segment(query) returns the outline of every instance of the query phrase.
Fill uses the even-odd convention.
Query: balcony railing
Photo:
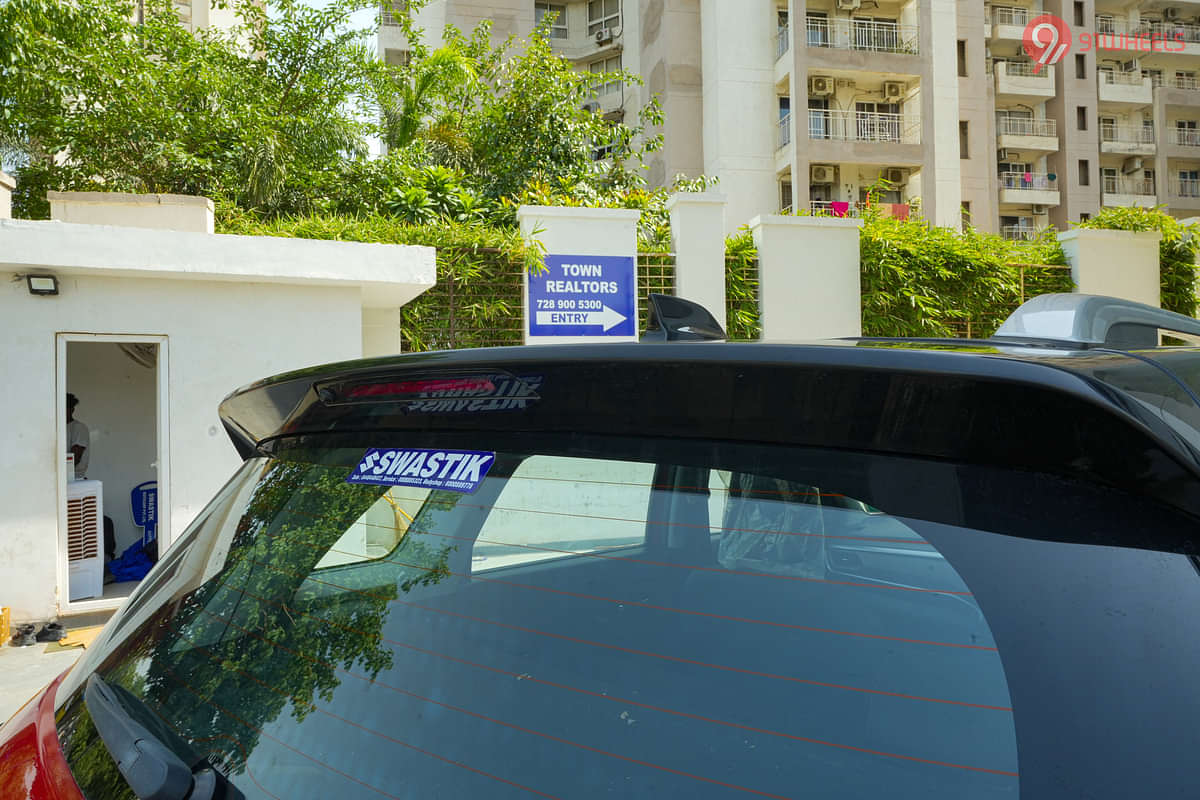
[[[1140,126],[1121,126],[1111,123],[1101,123],[1100,128],[1100,138],[1102,142],[1107,142],[1137,144],[1155,144],[1154,127]]]
[[[1110,85],[1124,85],[1141,86],[1144,78],[1143,72],[1137,71],[1130,71],[1126,72],[1111,70],[1101,70],[1099,74],[1103,83]]]
[[[844,19],[829,19],[821,17],[808,17],[806,21],[806,39],[808,47],[822,47],[838,49],[911,54],[918,54],[918,30],[916,26],[902,25],[893,22]]]
[[[1052,137],[1057,135],[1057,125],[1055,119],[1040,119],[1003,116],[997,118],[997,132],[1001,135],[1034,136]]]
[[[1052,71],[1048,68],[1043,68],[1038,72],[1034,73],[1034,64],[1030,61],[1006,60],[997,63],[1002,64],[1005,75],[1012,77],[1017,77],[1038,79],[1050,81],[1052,78]]]
[[[1044,173],[1002,172],[999,176],[1001,189],[1016,189],[1046,191],[1058,191],[1056,178]]]
[[[1200,130],[1193,128],[1177,128],[1169,128],[1169,140],[1171,144],[1192,147],[1200,147]]]
[[[1191,76],[1164,76],[1160,74],[1152,74],[1153,84],[1156,87],[1165,86],[1169,88],[1174,88],[1190,90],[1197,90],[1200,86],[1196,78]]]
[[[1133,32],[1160,38],[1168,41],[1181,39],[1188,43],[1200,43],[1200,25],[1192,23],[1157,22],[1147,25],[1141,25]],[[1160,53],[1164,49],[1160,43],[1159,49]]]
[[[779,120],[778,125],[777,147],[782,148],[791,143],[791,132],[792,114],[789,112]]]
[[[827,110],[809,110],[809,135],[810,139],[920,144],[920,118],[914,115],[870,112]]]
[[[776,37],[776,57],[779,58],[788,52],[790,45],[790,26],[785,25],[779,27]]]
[[[1102,179],[1102,193],[1107,194],[1120,194],[1129,195],[1152,196],[1156,195],[1155,181],[1151,179],[1136,179],[1113,175],[1104,175]]]
[[[862,204],[839,201],[812,200],[810,204],[810,210],[813,215],[824,216],[861,217]]]
[[[1022,8],[1007,8],[999,7],[993,9],[992,22],[994,26],[1012,26],[1025,27],[1032,17],[1029,10]]]
[[[1000,232],[1003,239],[1014,241],[1026,241],[1034,239],[1038,234],[1038,229],[1030,225],[1011,225],[1007,226],[1002,226]]]
[[[1174,194],[1181,197],[1200,198],[1200,179],[1177,179],[1172,182],[1171,187]]]

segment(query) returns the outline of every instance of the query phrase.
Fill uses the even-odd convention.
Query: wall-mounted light
[[[50,275],[35,275],[31,274],[26,276],[29,292],[33,295],[55,295],[59,294],[58,283],[56,276]]]

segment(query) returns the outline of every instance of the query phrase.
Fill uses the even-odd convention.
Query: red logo
[[[1023,37],[1023,46],[1025,53],[1034,61],[1033,74],[1039,73],[1044,66],[1056,64],[1064,58],[1070,47],[1072,40],[1070,29],[1064,21],[1055,15],[1045,14],[1032,19],[1026,26]]]

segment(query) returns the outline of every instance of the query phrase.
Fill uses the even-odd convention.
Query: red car
[[[245,463],[155,568],[74,669],[0,729],[0,796],[3,800],[309,798],[921,798],[1195,798],[1190,764],[1200,744],[1200,560],[1200,350],[1155,347],[1159,328],[1200,335],[1200,323],[1143,306],[1075,295],[1033,300],[990,341],[845,341],[816,346],[671,342],[434,353],[334,365],[272,378],[229,396],[220,413]],[[717,336],[707,315],[660,300],[664,339]]]

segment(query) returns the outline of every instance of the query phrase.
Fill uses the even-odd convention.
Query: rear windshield
[[[725,457],[715,444],[702,460],[498,451],[452,489],[438,479],[456,451],[419,451],[432,479],[385,486],[402,448],[384,462],[360,446],[250,461],[163,560],[60,690],[60,741],[84,794],[91,800],[132,796],[96,734],[83,700],[82,683],[91,673],[124,690],[131,712],[169,733],[163,740],[191,765],[208,762],[247,798],[428,797],[1017,797],[1020,769],[1012,697],[991,621],[943,545],[983,535],[962,526],[934,526],[771,466],[788,460]]]

